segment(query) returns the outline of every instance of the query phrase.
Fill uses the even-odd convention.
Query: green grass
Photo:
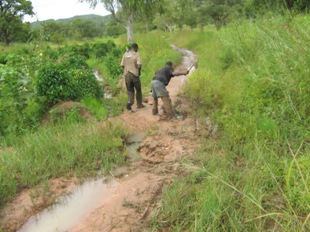
[[[84,99],[82,99],[81,103],[87,108],[96,119],[101,120],[107,119],[108,115],[108,107],[102,102],[95,98],[92,98],[88,97]]]
[[[108,122],[76,123],[63,122],[63,123],[45,127],[32,134],[28,134],[17,140],[12,144],[12,148],[6,148],[0,154],[0,205],[3,206],[8,200],[12,199],[20,189],[32,187],[51,178],[76,176],[81,177],[89,177],[96,176],[97,171],[101,169],[108,170],[116,164],[122,164],[125,160],[123,142],[124,138],[128,135],[128,131],[120,125]]]
[[[218,125],[219,130],[217,140],[206,140],[205,145],[198,150],[195,164],[200,163],[199,171],[176,182],[164,194],[161,208],[151,221],[153,231],[306,231],[310,230],[310,204],[309,133],[310,65],[309,40],[310,32],[309,15],[297,17],[289,21],[283,17],[268,22],[259,20],[254,24],[245,23],[239,26],[231,26],[218,31],[179,31],[171,38],[177,46],[193,50],[197,55],[200,67],[190,76],[184,89],[185,94],[196,110],[192,113],[202,121],[208,116],[212,118],[212,123]]]

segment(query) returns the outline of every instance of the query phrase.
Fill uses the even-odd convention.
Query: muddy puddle
[[[115,181],[111,181],[107,182],[103,179],[99,179],[87,182],[82,185],[76,188],[70,195],[63,198],[58,201],[58,203],[46,209],[38,215],[31,217],[28,221],[18,232],[46,232],[65,231],[69,230],[72,226],[82,218],[89,212],[96,207],[98,203],[103,197],[109,189],[114,187]]]
[[[99,206],[104,199],[109,197],[110,190],[116,186],[117,182],[115,178],[108,177],[106,178],[99,178],[95,180],[85,182],[85,183],[75,188],[69,195],[62,198],[54,205],[44,210],[40,213],[31,217],[17,232],[62,232],[69,231],[85,217],[86,215]],[[143,131],[130,135],[126,142],[126,146],[128,151],[128,158],[132,161],[139,159],[139,153],[138,149],[144,136]],[[113,177],[118,176],[127,176],[128,169],[120,167],[110,172]]]
[[[137,132],[130,135],[126,142],[126,146],[128,151],[128,155],[130,159],[130,160],[134,161],[138,159],[140,156],[139,157],[139,152],[138,150],[141,143],[145,135],[145,133],[143,132]]]

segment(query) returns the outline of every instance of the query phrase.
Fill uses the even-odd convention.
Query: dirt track
[[[145,108],[137,109],[133,105],[134,112],[125,111],[122,115],[109,120],[121,122],[134,133],[144,133],[144,137],[139,148],[139,158],[131,160],[127,166],[123,169],[121,175],[111,172],[111,179],[113,180],[94,209],[88,210],[80,221],[62,231],[69,231],[73,232],[82,231],[88,232],[97,231],[111,231],[115,232],[138,231],[144,231],[147,225],[148,218],[154,210],[160,207],[160,201],[164,188],[176,179],[190,171],[180,164],[180,160],[185,157],[190,158],[199,144],[197,139],[196,130],[196,123],[195,119],[189,116],[189,109],[185,101],[178,94],[181,86],[186,79],[185,75],[172,78],[168,90],[178,113],[184,117],[180,120],[175,119],[169,122],[159,121],[159,116],[153,116],[151,113],[151,105],[152,99],[149,97]],[[34,208],[33,201],[29,198],[29,191],[21,194],[0,216],[8,216],[7,225],[10,231],[14,231],[22,225],[30,216],[42,209],[39,203]],[[53,196],[57,197],[62,194],[69,192],[72,188],[65,188],[66,185],[73,186],[77,183],[75,179],[69,183],[65,180],[61,180],[55,184],[55,190]],[[182,64],[176,68],[184,71],[192,64],[195,59],[195,55],[189,51],[180,49],[173,47],[184,54],[184,58]],[[62,189],[62,193],[58,191]]]

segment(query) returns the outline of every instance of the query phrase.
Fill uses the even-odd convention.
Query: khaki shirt
[[[137,52],[133,51],[128,51],[127,53],[126,51],[122,58],[121,62],[121,66],[124,66],[124,73],[125,75],[129,72],[135,75],[135,76],[139,76],[139,72],[138,65],[142,65],[140,56]]]

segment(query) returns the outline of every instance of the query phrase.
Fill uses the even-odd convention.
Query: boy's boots
[[[154,97],[152,112],[153,115],[157,115],[158,113],[158,98],[155,99]]]
[[[167,120],[171,119],[175,116],[174,111],[172,105],[171,98],[169,97],[162,97],[163,104],[166,112],[166,116],[165,114],[164,117],[160,120]]]

